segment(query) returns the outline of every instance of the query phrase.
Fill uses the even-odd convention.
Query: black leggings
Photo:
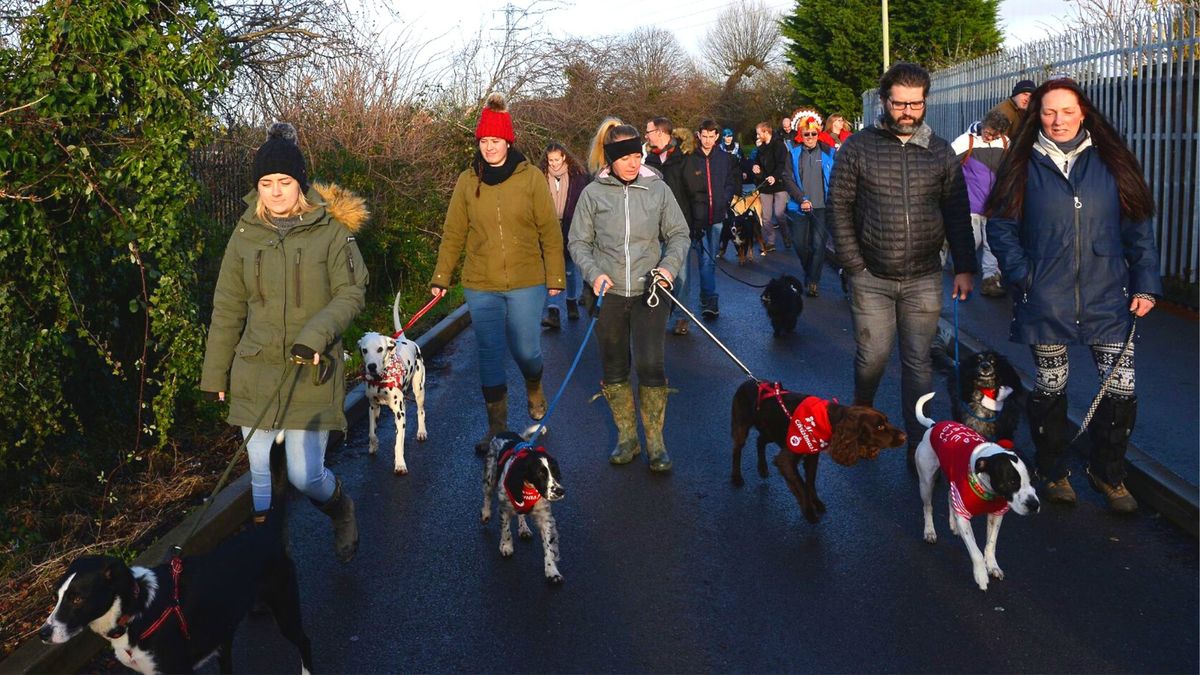
[[[625,297],[610,293],[604,296],[596,326],[596,332],[600,348],[604,384],[628,383],[630,375],[631,351],[640,386],[662,386],[666,384],[664,361],[665,328],[668,319],[670,302],[660,302],[656,308],[646,306],[645,296]]]

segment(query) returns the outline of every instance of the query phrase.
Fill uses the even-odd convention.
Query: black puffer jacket
[[[878,126],[864,129],[847,139],[838,153],[831,177],[829,222],[838,261],[849,273],[868,268],[873,275],[898,281],[935,273],[941,269],[939,254],[943,241],[948,239],[956,273],[977,272],[967,192],[960,165],[949,144],[924,125],[905,143]]]
[[[677,140],[673,139],[671,143],[673,150],[668,154],[665,163],[658,153],[649,150],[645,158],[644,164],[656,170],[670,189],[683,213],[690,229],[692,225],[692,212],[684,175],[684,169],[685,155]]]

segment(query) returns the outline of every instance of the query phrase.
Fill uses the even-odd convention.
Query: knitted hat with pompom
[[[290,176],[298,182],[303,193],[309,189],[305,158],[297,144],[297,131],[290,123],[275,123],[269,128],[267,140],[257,150],[253,161],[252,178],[255,186],[263,176],[279,173]]]
[[[515,138],[511,117],[508,112],[504,96],[497,92],[488,95],[475,132],[476,141],[485,137],[494,137],[502,139],[512,144]]]

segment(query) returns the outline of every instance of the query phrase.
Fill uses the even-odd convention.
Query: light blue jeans
[[[722,223],[716,223],[709,227],[702,239],[691,241],[686,259],[676,283],[676,296],[683,304],[690,304],[693,273],[694,267],[699,277],[699,309],[702,309],[718,296],[715,283],[715,255]],[[685,315],[673,305],[672,314]]]
[[[284,430],[284,444],[287,460],[288,481],[304,494],[318,503],[326,503],[333,494],[336,486],[335,476],[324,466],[324,454],[329,435],[329,431]],[[246,444],[250,468],[253,507],[256,512],[267,511],[272,504],[270,455],[274,440],[280,430],[258,429]],[[243,439],[251,427],[242,427]]]
[[[477,342],[481,387],[501,387],[506,383],[505,352],[509,350],[526,380],[538,379],[542,373],[543,363],[541,347],[541,314],[547,295],[546,285],[539,285],[505,291],[485,291],[464,289],[464,294],[471,316],[472,326]]]
[[[942,279],[939,273],[898,281],[877,277],[865,269],[850,275],[851,313],[856,342],[854,395],[856,402],[872,403],[898,334],[900,347],[902,410],[910,446],[914,446],[922,438],[925,428],[917,421],[914,410],[917,399],[932,390],[932,361],[930,351],[936,333],[942,305]]]

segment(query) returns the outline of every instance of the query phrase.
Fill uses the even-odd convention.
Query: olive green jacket
[[[469,289],[485,291],[504,291],[543,284],[549,289],[565,289],[565,267],[562,232],[545,176],[526,161],[521,161],[509,178],[494,186],[481,183],[472,170],[463,171],[456,182],[444,223],[442,241],[431,286],[450,287],[452,274],[465,247],[466,256],[462,274],[462,285]]]
[[[230,425],[252,426],[260,413],[266,410],[260,429],[344,430],[344,368],[341,335],[363,308],[368,275],[354,235],[369,215],[362,199],[339,187],[314,183],[305,197],[316,207],[283,237],[255,216],[256,191],[245,196],[248,207],[237,223],[227,245],[216,286],[200,386],[202,392],[227,392]],[[315,382],[313,365],[293,366],[293,374],[276,395],[294,344],[309,346],[334,366],[332,376],[322,383]]]

